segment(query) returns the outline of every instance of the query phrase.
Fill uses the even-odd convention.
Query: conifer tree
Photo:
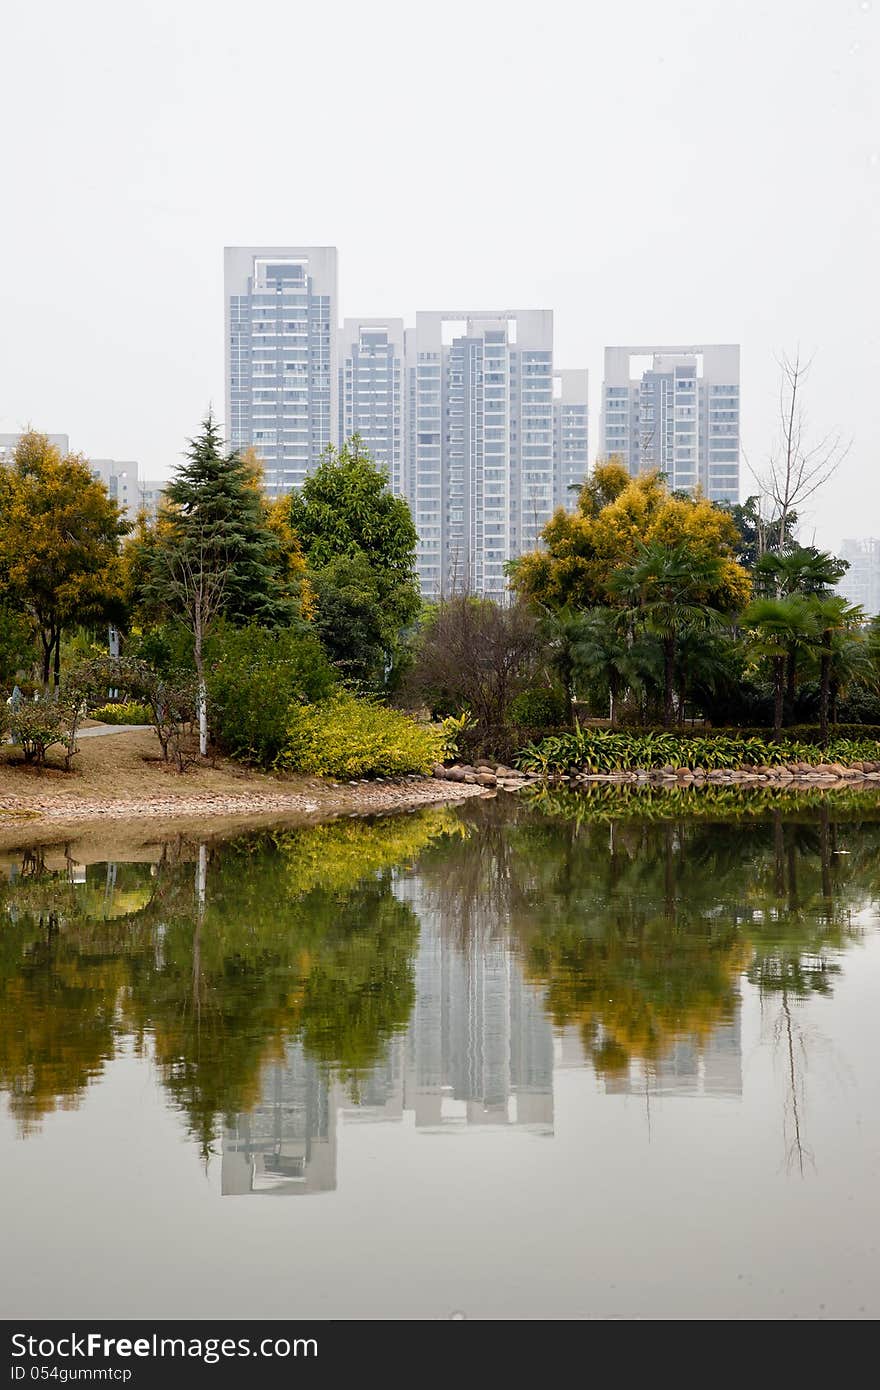
[[[295,615],[296,607],[287,575],[288,567],[278,535],[268,524],[268,509],[260,488],[260,479],[251,462],[234,451],[226,451],[216,422],[209,410],[200,434],[190,442],[185,461],[166,490],[168,520],[180,543],[190,534],[197,536],[200,552],[214,553],[216,564],[225,570],[222,615],[234,623],[253,622],[270,627],[284,625]]]

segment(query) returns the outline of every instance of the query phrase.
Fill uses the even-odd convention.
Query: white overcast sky
[[[294,0],[3,0],[0,10],[0,432],[27,425],[70,434],[72,446],[94,456],[139,459],[142,477],[166,477],[210,400],[223,413],[222,247],[226,244],[337,244],[342,314],[413,315],[417,308],[553,308],[558,365],[590,368],[595,446],[603,346],[616,343],[739,342],[743,347],[743,444],[755,462],[765,455],[774,424],[778,352],[796,347],[815,355],[808,402],[818,433],[835,426],[854,439],[849,459],[813,509],[817,540],[834,547],[844,535],[880,535],[880,356],[878,274],[880,179],[880,0],[591,0],[553,4],[507,0],[299,3]]]

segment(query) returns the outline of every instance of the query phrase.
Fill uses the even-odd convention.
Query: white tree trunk
[[[206,684],[201,677],[198,684],[198,711],[199,733],[199,750],[202,757],[207,756],[208,736]]]

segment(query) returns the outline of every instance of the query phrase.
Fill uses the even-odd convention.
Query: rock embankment
[[[432,770],[435,778],[485,789],[518,790],[528,784],[532,784],[540,780],[536,776],[524,774],[504,764],[492,762],[481,762],[475,765],[457,763],[447,767],[442,764],[435,764]]]
[[[847,765],[836,763],[812,764],[797,762],[785,764],[711,770],[668,765],[654,769],[643,769],[598,773],[572,767],[567,774],[525,774],[504,765],[487,762],[475,764],[434,765],[433,774],[436,778],[488,788],[515,790],[541,782],[553,785],[570,785],[603,783],[666,786],[734,785],[747,787],[770,786],[824,787],[848,785],[880,784],[880,762],[857,761]]]

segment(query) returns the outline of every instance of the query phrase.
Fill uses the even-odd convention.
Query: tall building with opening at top
[[[338,375],[339,439],[341,443],[355,434],[359,435],[372,459],[386,468],[391,488],[396,495],[406,495],[404,407],[404,326],[401,318],[345,319],[340,337]]]
[[[415,329],[407,332],[407,397],[409,408],[409,497],[419,538],[417,564],[423,594],[429,598],[468,592],[503,600],[507,592],[506,563],[537,544],[540,531],[554,510],[553,359],[553,321],[552,310],[481,312],[418,312]]]
[[[602,402],[601,451],[604,458],[621,457],[633,476],[656,468],[662,471],[673,489],[694,492],[698,487],[710,500],[738,502],[740,443],[740,348],[734,345],[709,346],[635,347],[606,347]]]
[[[226,247],[225,252],[226,377],[226,425],[230,446],[241,450],[253,446],[264,466],[266,491],[272,498],[299,487],[328,444],[338,442],[338,326],[337,253],[334,247],[275,247]]]

